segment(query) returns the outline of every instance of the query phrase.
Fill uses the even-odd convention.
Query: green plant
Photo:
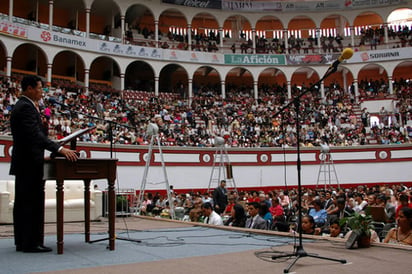
[[[371,229],[374,229],[372,216],[369,214],[360,213],[354,212],[353,214],[347,217],[342,218],[340,221],[340,226],[344,226],[345,225],[355,232],[359,235],[365,235],[368,237],[372,236],[371,235]]]
[[[128,211],[128,202],[127,197],[119,195],[118,195],[116,199],[116,211]]]

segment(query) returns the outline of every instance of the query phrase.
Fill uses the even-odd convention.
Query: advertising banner
[[[402,60],[400,59],[410,60],[412,55],[412,47],[406,47],[404,48],[397,48],[381,50],[367,51],[363,51],[355,52],[351,58],[346,61],[348,63],[357,63],[370,62],[389,61]]]
[[[223,64],[223,56],[224,55],[215,53],[215,54],[200,52],[191,52],[179,50],[170,50],[166,49],[168,50],[163,50],[163,59],[166,60],[182,62],[200,63],[219,64]]]
[[[246,12],[268,12],[272,11],[287,12],[298,12],[309,11],[318,12],[334,10],[354,9],[361,8],[370,8],[394,5],[405,4],[406,0],[347,0],[313,1],[287,1],[253,0],[222,0],[222,10],[226,10]]]
[[[296,65],[315,64],[330,64],[340,56],[340,54],[307,54],[305,55],[286,55],[287,64],[290,65]]]
[[[162,0],[163,3],[173,4],[177,5],[181,5],[189,7],[201,8],[220,9],[221,9],[222,5],[221,0]]]
[[[28,31],[26,27],[18,25],[11,23],[8,21],[0,21],[0,33],[16,37],[21,38],[27,38],[27,35]]]
[[[281,55],[259,54],[225,54],[224,59],[224,63],[227,65],[286,65],[285,55]]]

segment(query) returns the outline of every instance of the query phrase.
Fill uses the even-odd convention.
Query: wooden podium
[[[90,242],[90,181],[96,179],[107,179],[108,183],[108,205],[109,210],[108,214],[109,222],[109,250],[115,250],[115,201],[116,197],[115,192],[116,167],[117,159],[79,159],[75,162],[71,162],[63,158],[56,158],[45,162],[44,169],[44,180],[56,180],[57,188],[56,194],[57,232],[57,254],[63,254],[63,237],[64,233],[63,229],[64,225],[64,190],[64,180],[84,180],[84,205],[85,209],[84,213],[85,219],[85,242]]]

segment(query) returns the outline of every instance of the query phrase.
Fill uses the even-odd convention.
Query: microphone
[[[69,105],[66,104],[59,101],[56,98],[50,97],[49,96],[48,101],[49,103],[54,105],[58,105],[64,108],[69,108]]]
[[[342,53],[334,63],[332,63],[331,68],[333,68],[333,71],[336,71],[339,64],[345,60],[350,59],[353,55],[354,52],[353,49],[349,48],[345,48],[342,52]]]

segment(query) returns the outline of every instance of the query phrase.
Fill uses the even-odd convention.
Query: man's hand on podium
[[[78,153],[76,151],[69,149],[63,147],[59,152],[59,154],[63,155],[66,159],[72,162],[76,162],[79,157]]]

